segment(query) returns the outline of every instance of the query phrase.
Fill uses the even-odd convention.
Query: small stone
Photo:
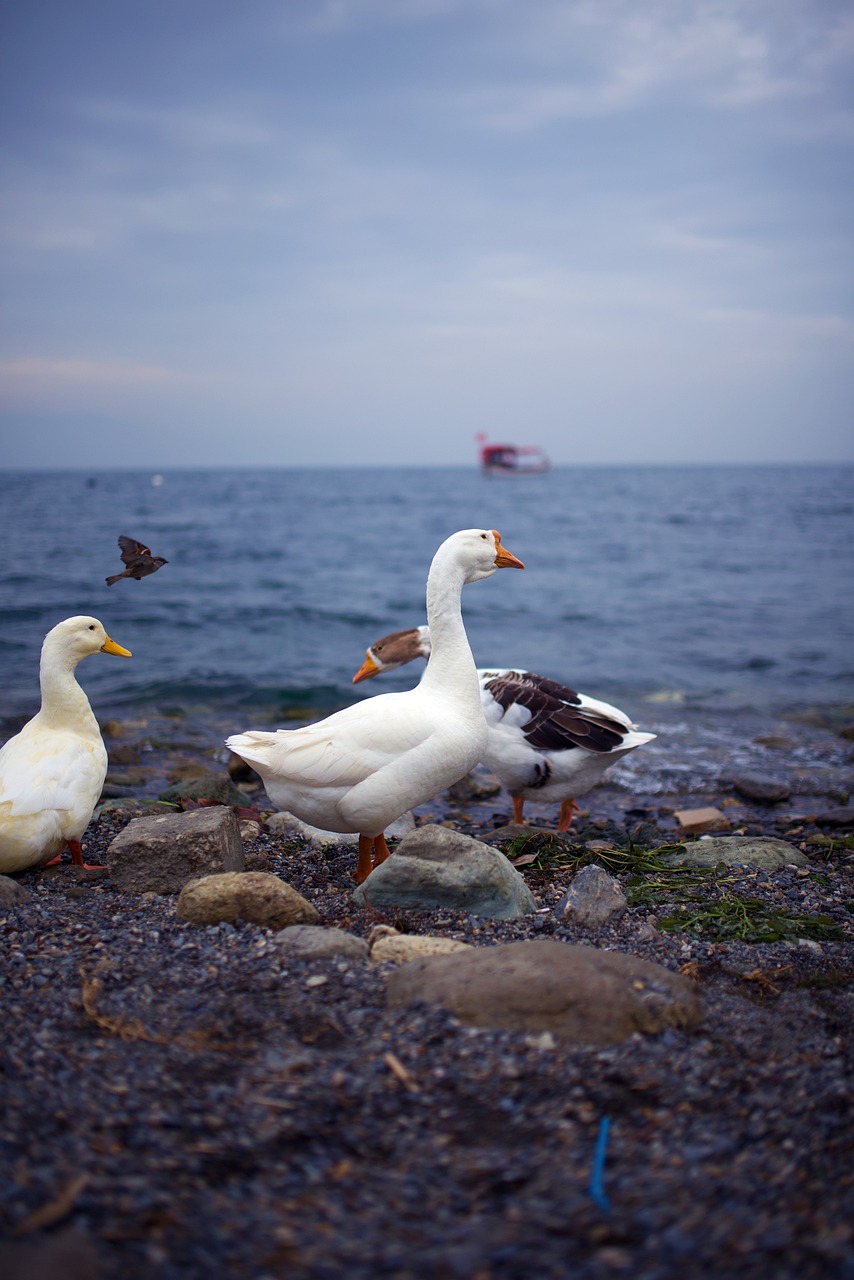
[[[600,866],[593,864],[582,868],[575,877],[555,909],[557,918],[595,928],[604,925],[608,920],[622,916],[625,912],[628,904],[619,882]]]
[[[316,909],[293,888],[273,874],[262,872],[229,872],[216,875],[209,875],[185,885],[178,898],[177,911],[182,918],[193,924],[231,923],[239,918],[277,931],[297,924],[313,924],[319,919]]]
[[[342,929],[309,924],[298,924],[289,926],[277,933],[275,941],[277,949],[297,955],[321,958],[338,956],[350,959],[366,959],[369,953],[368,943],[363,939]]]
[[[380,926],[371,934],[370,945],[371,960],[401,964],[424,956],[444,954],[472,949],[469,944],[453,939],[439,936],[402,934],[387,926]]]
[[[21,905],[33,897],[32,892],[23,885],[6,875],[0,875],[0,907],[5,907]]]
[[[693,834],[713,830],[726,830],[729,826],[728,820],[720,810],[714,807],[704,807],[695,809],[675,811],[674,817],[680,828],[686,834]]]

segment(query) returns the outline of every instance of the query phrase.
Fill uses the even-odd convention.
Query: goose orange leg
[[[524,801],[523,797],[515,795],[511,797],[513,806],[513,815],[514,823],[524,825],[523,809]]]
[[[382,832],[376,837],[360,835],[358,846],[358,860],[355,878],[360,885],[369,876],[372,870],[386,860],[391,854]]]
[[[557,832],[563,832],[568,830],[571,824],[574,814],[579,811],[579,807],[574,799],[563,800],[560,807],[559,820],[557,827]]]
[[[82,846],[80,841],[68,839],[66,843],[69,850],[71,852],[73,864],[81,867],[85,869],[104,869],[100,864],[86,864],[82,855]],[[46,867],[52,867],[61,863],[61,854],[58,855],[43,865]]]
[[[372,867],[372,857],[374,842],[374,838],[360,834],[358,842],[358,859],[355,879],[358,884],[363,883],[370,874]]]

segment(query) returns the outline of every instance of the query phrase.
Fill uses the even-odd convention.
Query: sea
[[[0,670],[0,727],[5,738],[38,708],[38,654],[45,632],[68,615],[90,614],[100,618],[112,638],[133,652],[132,661],[97,655],[77,670],[99,719],[154,713],[208,719],[237,730],[310,720],[362,698],[415,684],[421,663],[359,686],[351,685],[367,646],[386,632],[425,622],[424,587],[432,554],[449,533],[472,526],[499,529],[504,545],[526,563],[525,571],[504,570],[463,590],[463,615],[478,666],[523,667],[620,706],[659,738],[618,765],[626,782],[653,794],[713,783],[724,767],[765,769],[769,748],[762,740],[788,734],[790,763],[842,763],[839,729],[854,716],[854,466],[564,466],[538,476],[487,477],[474,468],[238,469],[0,472]],[[120,572],[118,534],[138,539],[169,563],[151,577],[106,585],[105,576]]]

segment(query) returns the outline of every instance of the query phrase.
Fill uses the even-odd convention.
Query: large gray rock
[[[177,902],[177,914],[189,923],[204,925],[241,920],[280,931],[294,925],[313,924],[319,919],[316,909],[291,886],[274,874],[258,872],[231,872],[209,875],[186,884],[182,889]]]
[[[402,841],[392,856],[374,870],[363,884],[354,891],[354,901],[361,906],[376,908],[393,907],[420,910],[448,909],[479,916],[504,919],[519,917],[537,910],[537,903],[521,876],[502,855],[480,841],[441,826],[430,824],[416,830]]]
[[[693,1027],[702,1020],[702,1007],[694,984],[684,976],[631,955],[537,939],[416,960],[391,973],[387,981],[387,1002],[392,1009],[420,1001],[450,1009],[462,1021],[473,1026],[532,1032],[550,1031],[556,1038],[578,1044],[605,1045],[619,1043],[635,1032],[654,1034],[670,1027]]]
[[[627,909],[627,899],[618,881],[603,868],[594,863],[582,868],[575,877],[555,909],[559,918],[593,928],[599,927],[611,919],[621,917]]]
[[[106,852],[107,863],[114,886],[125,892],[137,893],[152,892],[162,894],[177,893],[188,881],[202,876],[229,871],[243,871],[244,855],[238,820],[232,809],[215,805],[184,813],[157,814],[133,819],[111,843]]]
[[[713,867],[720,863],[728,865],[749,865],[772,871],[789,865],[808,866],[810,861],[801,851],[788,842],[772,837],[750,836],[726,836],[711,838],[687,843],[681,846],[682,851],[665,855],[665,860],[681,865],[704,867]]]

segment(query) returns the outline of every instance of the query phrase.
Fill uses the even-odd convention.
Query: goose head
[[[431,650],[429,627],[421,626],[390,633],[372,644],[367,650],[364,663],[352,678],[352,683],[359,683],[380,673],[395,669],[419,657],[429,658]]]
[[[510,567],[524,569],[524,564],[501,544],[501,538],[497,530],[469,529],[451,535],[440,547],[436,558],[450,556],[464,569],[464,582],[469,583],[489,577],[499,568]]]
[[[55,626],[44,638],[43,653],[58,663],[72,668],[84,658],[99,652],[131,658],[131,652],[110,639],[102,623],[92,616],[78,615],[67,619]]]

